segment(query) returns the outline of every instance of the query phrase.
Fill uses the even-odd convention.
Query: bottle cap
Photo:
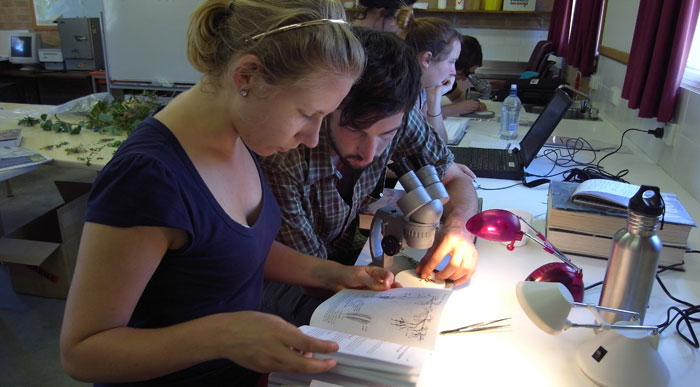
[[[658,216],[663,214],[665,206],[658,187],[652,186],[642,185],[635,195],[630,199],[628,207],[630,211],[644,215],[653,216]]]

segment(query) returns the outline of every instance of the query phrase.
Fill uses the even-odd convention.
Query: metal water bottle
[[[664,211],[664,204],[658,187],[642,185],[635,195],[629,200],[627,224],[625,228],[620,230],[614,235],[612,247],[603,283],[599,304],[607,307],[632,311],[639,313],[639,324],[643,323],[644,318],[654,281],[662,246],[662,242],[657,233],[657,227]],[[629,315],[612,312],[601,312],[601,317],[609,323],[625,320],[629,320]]]

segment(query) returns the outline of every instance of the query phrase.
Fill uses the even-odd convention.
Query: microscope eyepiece
[[[425,166],[429,164],[428,161],[425,156],[421,153],[413,155],[412,155],[408,157],[413,167],[413,170],[416,171]]]
[[[389,169],[396,174],[399,178],[409,172],[413,170],[411,164],[407,158],[402,158],[398,161],[388,165]]]

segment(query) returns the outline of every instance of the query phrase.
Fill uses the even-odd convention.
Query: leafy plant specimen
[[[94,130],[115,135],[124,134],[129,135],[138,125],[144,119],[160,104],[154,92],[146,92],[140,96],[132,96],[125,100],[114,100],[110,102],[101,101],[96,104],[88,114],[85,126],[90,127]]]
[[[131,96],[125,100],[115,99],[109,102],[103,101],[97,102],[87,114],[87,118],[76,123],[66,122],[55,115],[50,119],[47,114],[42,114],[39,119],[28,116],[21,119],[17,124],[28,126],[39,125],[42,130],[62,133],[79,134],[83,128],[90,128],[97,132],[113,135],[128,135],[161,103],[155,93],[150,90],[138,96]],[[97,144],[89,146],[80,145],[64,148],[67,154],[87,154],[83,156],[79,156],[78,160],[85,161],[87,165],[91,165],[92,160],[101,159],[100,153],[103,148],[108,147],[118,148],[122,143],[111,138],[100,140]],[[63,143],[47,146],[43,148],[47,150],[62,147],[68,143]]]
[[[39,121],[41,120],[32,117],[30,116],[25,116],[25,117],[21,119],[18,121],[18,125],[23,126],[33,126],[41,122]]]

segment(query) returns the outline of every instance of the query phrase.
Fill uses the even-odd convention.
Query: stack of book
[[[551,182],[549,193],[546,229],[547,239],[560,250],[567,253],[607,259],[610,253],[613,235],[619,230],[625,228],[627,220],[627,212],[626,207],[629,200],[638,190],[639,186],[607,180],[593,179],[580,184],[571,182]],[[663,229],[657,230],[663,244],[659,264],[664,265],[683,263],[690,231],[696,225],[674,193],[662,193],[665,205],[665,211]]]

